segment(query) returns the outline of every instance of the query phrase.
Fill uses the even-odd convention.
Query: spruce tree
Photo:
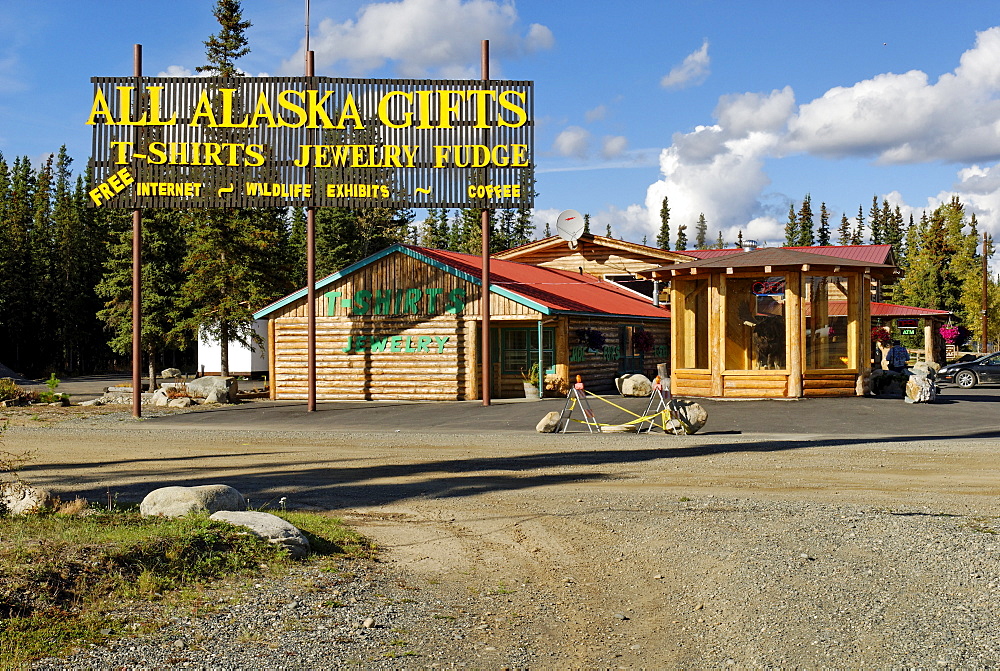
[[[851,245],[860,245],[864,244],[864,221],[863,206],[859,205],[858,214],[856,218],[856,226],[853,231],[851,241]]]
[[[714,248],[717,249],[725,249],[725,243],[721,229],[718,234]]]
[[[606,225],[606,229],[605,234],[606,237],[611,238],[612,236],[612,230],[610,222],[609,221]]]
[[[821,202],[820,223],[817,237],[816,244],[820,246],[826,246],[830,245],[831,239],[831,234],[829,222],[830,213],[827,209],[825,202]]]
[[[813,215],[811,207],[811,195],[807,193],[804,198],[800,209],[797,216],[797,223],[798,233],[796,246],[812,246],[814,243],[814,228]]]
[[[872,205],[869,212],[870,244],[876,245],[883,244],[884,238],[884,227],[883,212],[879,205],[877,196],[873,196]]]
[[[684,223],[678,226],[675,251],[683,251],[687,249],[687,236],[686,231],[687,227]]]
[[[217,0],[213,13],[220,26],[219,33],[211,35],[205,42],[207,65],[195,67],[198,72],[207,72],[224,77],[232,77],[241,75],[235,65],[236,60],[250,53],[245,32],[253,24],[243,20],[240,0]]]
[[[851,245],[851,227],[845,212],[842,215],[841,224],[838,230],[838,244],[842,246]]]
[[[591,235],[590,224],[590,215],[587,213],[583,214],[584,224],[583,235]]]
[[[662,201],[660,212],[660,227],[656,242],[659,248],[665,250],[670,250],[671,246],[669,221],[670,217],[670,210],[667,197],[665,196]]]
[[[797,246],[799,239],[799,228],[796,213],[794,207],[794,203],[790,203],[787,220],[785,226],[784,232],[785,236],[785,246]]]
[[[700,213],[696,227],[696,249],[702,250],[707,248],[706,240],[707,236],[707,222],[703,213]]]

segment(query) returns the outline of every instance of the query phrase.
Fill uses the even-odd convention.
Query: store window
[[[525,328],[505,328],[501,329],[500,337],[501,347],[500,355],[503,373],[515,374],[528,371],[539,360],[538,351],[538,327],[527,327]],[[551,328],[544,328],[542,334],[542,356],[543,366],[546,374],[555,373],[555,331]]]
[[[709,368],[708,355],[709,307],[709,279],[682,281],[675,280],[676,293],[672,294],[675,303],[671,308],[676,340],[673,344],[676,355],[676,364],[677,368],[696,369],[705,369]]]
[[[640,373],[644,372],[644,358],[643,339],[648,337],[642,326],[625,325],[620,327],[620,349],[619,374]]]
[[[805,346],[805,369],[845,369],[850,367],[848,335],[848,281],[846,277],[832,276],[806,276],[804,287],[804,306],[806,327],[804,336]]]
[[[785,302],[786,280],[785,276],[763,276],[752,278],[734,278],[726,280],[725,351],[725,368],[729,370],[783,370],[786,365],[786,323]]]

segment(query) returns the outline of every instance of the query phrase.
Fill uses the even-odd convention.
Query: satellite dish
[[[558,236],[570,243],[570,247],[575,249],[577,241],[584,232],[585,225],[583,217],[577,210],[565,210],[559,214],[556,225],[557,233]]]

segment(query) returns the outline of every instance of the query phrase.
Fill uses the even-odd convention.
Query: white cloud
[[[628,143],[627,139],[623,136],[605,136],[602,141],[601,155],[606,159],[615,158],[621,156],[626,152]]]
[[[704,212],[712,230],[722,229],[729,242],[737,230],[762,241],[781,241],[783,214],[765,191],[771,181],[765,171],[765,161],[799,153],[824,158],[870,158],[880,165],[948,162],[960,165],[954,189],[927,200],[931,208],[957,194],[987,227],[1000,231],[1000,106],[1000,26],[978,33],[975,45],[962,55],[958,66],[933,82],[925,73],[914,70],[901,74],[885,73],[849,86],[832,88],[818,98],[797,106],[790,86],[767,94],[747,93],[722,96],[713,114],[716,122],[673,137],[671,146],[660,153],[661,179],[648,187],[646,199],[646,233],[658,230],[660,205],[664,196],[670,198],[672,229],[682,222],[692,227],[700,212]],[[679,66],[674,82],[686,81]],[[904,217],[913,208],[903,205]]]
[[[570,126],[561,132],[556,138],[553,144],[553,150],[558,154],[562,156],[573,157],[582,159],[587,157],[589,153],[589,148],[591,136],[590,132],[583,128],[578,126]]]
[[[607,118],[608,112],[608,108],[604,105],[600,105],[585,112],[585,119],[588,123],[592,123],[596,121],[601,121]]]
[[[702,83],[710,73],[710,58],[708,54],[709,41],[705,40],[700,48],[687,56],[681,64],[672,68],[670,72],[661,79],[661,87],[678,89]]]
[[[338,23],[328,18],[321,20],[310,46],[316,53],[316,69],[348,76],[362,76],[391,63],[400,76],[414,78],[431,76],[467,79],[480,77],[480,38],[489,40],[492,60],[499,62],[553,47],[553,33],[543,25],[531,24],[525,32],[519,24],[517,10],[512,2],[492,0],[399,0],[364,5],[354,19]],[[301,69],[302,48],[282,65],[283,72],[297,72]],[[490,77],[497,78],[499,68],[491,66]]]
[[[788,151],[804,151],[825,156],[873,156],[882,164],[904,164],[937,161],[966,162],[1000,159],[1000,42],[1000,26],[978,33],[975,46],[961,56],[959,67],[930,84],[927,74],[916,70],[901,74],[883,74],[848,87],[834,87],[820,98],[802,106],[790,123]]]

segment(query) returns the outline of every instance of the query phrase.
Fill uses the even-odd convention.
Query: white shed
[[[267,346],[267,320],[262,319],[254,321],[253,328],[254,333],[262,339],[262,344],[252,344],[251,348],[234,341],[229,343],[229,366],[231,375],[249,376],[256,374],[264,374],[268,373]],[[197,357],[198,369],[208,375],[216,375],[221,373],[221,343],[216,339],[211,339],[207,342],[199,336]]]

